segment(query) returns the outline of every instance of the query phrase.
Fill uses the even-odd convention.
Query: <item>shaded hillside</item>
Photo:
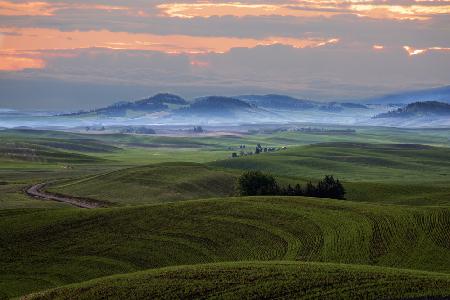
[[[383,104],[387,105],[392,104],[407,104],[420,101],[438,101],[443,102],[450,103],[450,85],[448,86],[414,91],[410,91],[400,92],[372,98],[367,100],[367,103],[378,104]]]
[[[331,112],[339,112],[345,109],[367,109],[368,107],[363,104],[347,102],[346,103],[334,102],[324,102],[324,103],[301,99],[296,98],[284,95],[272,94],[266,95],[245,95],[237,96],[236,98],[247,102],[255,106],[271,110],[296,110],[300,111],[307,110],[317,110]]]
[[[0,289],[2,296],[13,297],[66,284],[79,282],[109,275],[169,266],[228,261],[266,261],[277,260],[327,262],[408,268],[440,272],[450,272],[450,255],[449,230],[450,210],[446,208],[397,206],[393,205],[359,204],[347,201],[296,197],[248,197],[189,201],[158,205],[90,210],[59,209],[51,210],[15,210],[3,211],[0,221],[0,239],[4,247],[0,247]]]
[[[242,112],[248,112],[255,109],[255,107],[248,103],[244,101],[237,99],[228,97],[214,96],[209,97],[201,98],[196,101],[186,108],[180,109],[179,113],[187,115],[207,115],[214,116],[229,117]]]
[[[425,102],[417,102],[409,104],[406,107],[402,108],[375,116],[375,118],[406,118],[428,116],[434,117],[450,116],[450,104],[434,101],[427,101]]]
[[[33,162],[62,163],[80,163],[99,162],[103,160],[100,156],[92,156],[92,154],[107,154],[121,149],[95,140],[87,139],[66,139],[44,138],[35,138],[23,139],[8,137],[2,137],[0,145],[0,158],[8,160],[28,161]]]
[[[182,98],[176,95],[165,93],[161,93],[148,98],[140,100],[133,102],[124,102],[124,101],[116,103],[107,107],[96,109],[92,111],[86,112],[80,112],[68,115],[81,115],[92,114],[108,116],[113,117],[126,116],[128,111],[143,112],[147,112],[147,113],[163,111],[169,109],[171,105],[179,106],[188,105],[188,103]]]
[[[253,105],[264,108],[269,109],[291,109],[298,110],[311,109],[317,106],[317,104],[311,101],[299,99],[284,95],[270,94],[266,95],[245,95],[237,96],[236,98],[247,102]]]
[[[215,170],[204,165],[193,163],[164,163],[153,165],[130,168],[83,179],[70,181],[53,187],[49,190],[55,192],[75,196],[107,200],[122,204],[143,204],[185,200],[190,199],[233,196],[234,191],[235,175],[232,173]]]
[[[211,162],[210,166],[232,170],[260,170],[271,173],[280,178],[296,178],[289,183],[294,184],[299,181],[305,183],[310,180],[314,182],[328,174],[333,174],[343,182],[347,192],[346,198],[353,201],[396,203],[428,205],[437,204],[449,205],[450,161],[450,150],[446,147],[435,147],[413,144],[371,144],[344,142],[325,143],[299,147],[294,147],[272,153],[267,153]]]
[[[312,294],[318,299],[325,299],[329,297],[347,299],[400,299],[426,297],[436,298],[450,296],[450,275],[439,273],[428,273],[416,271],[352,265],[313,263],[285,262],[251,262],[196,265],[166,268],[102,278],[28,296],[24,299],[125,299],[130,297],[142,299],[204,299],[228,298],[239,299],[289,299],[310,298]]]

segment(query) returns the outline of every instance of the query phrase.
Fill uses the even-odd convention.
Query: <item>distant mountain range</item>
[[[319,104],[310,100],[299,99],[284,95],[270,94],[266,95],[246,95],[236,96],[235,98],[246,102],[255,106],[267,109],[278,109],[282,110],[287,109],[292,110],[300,110],[311,109],[317,106]]]
[[[199,99],[190,104],[189,106],[176,111],[176,113],[180,114],[196,116],[197,115],[211,115],[225,117],[232,117],[235,113],[255,112],[257,109],[257,107],[246,102],[235,98],[215,96],[212,96]]]
[[[277,113],[280,111],[306,111],[313,110],[325,112],[333,112],[337,113],[348,110],[363,109],[368,109],[372,106],[376,105],[393,106],[401,107],[410,103],[419,102],[436,101],[450,103],[450,85],[442,87],[423,90],[401,92],[354,102],[319,102],[311,100],[294,98],[290,96],[274,94],[262,95],[242,95],[231,97],[214,96],[202,97],[189,101],[179,96],[167,93],[163,94],[158,94],[154,96],[133,102],[122,101],[106,107],[93,110],[74,113],[69,115],[80,115],[93,114],[114,117],[126,117],[130,112],[139,113],[160,113],[179,114],[185,116],[189,114],[200,115],[208,114],[226,116],[228,117],[236,113],[240,113],[247,112],[256,113],[264,111]]]
[[[0,112],[1,118],[6,127],[21,124],[32,126],[46,122],[46,126],[67,126],[67,124],[86,124],[86,126],[108,124],[112,125],[116,124],[137,126],[141,125],[164,124],[214,124],[277,123],[317,123],[336,124],[416,127],[421,126],[448,126],[450,122],[448,111],[450,100],[450,86],[439,88],[393,94],[367,100],[361,100],[353,102],[322,102],[305,99],[300,99],[289,96],[273,94],[261,95],[241,95],[232,97],[216,96],[208,96],[188,100],[174,94],[162,93],[146,98],[135,101],[121,101],[111,105],[91,110],[50,116],[45,114],[28,114],[12,111]],[[44,118],[48,117],[53,118],[50,122]]]
[[[443,102],[450,103],[450,85],[436,88],[402,92],[385,95],[384,96],[371,98],[363,102],[369,104],[376,104],[391,105],[389,104],[398,105],[404,105],[409,104],[414,102],[437,101]]]
[[[344,110],[359,109],[368,109],[367,105],[358,103],[320,102],[294,98],[289,96],[272,94],[266,95],[244,95],[232,97],[214,96],[210,96],[198,98],[192,101],[188,101],[176,95],[167,94],[158,94],[154,96],[133,102],[121,101],[109,106],[88,111],[83,111],[67,114],[64,116],[72,116],[95,115],[109,117],[124,117],[128,116],[130,112],[135,114],[140,113],[144,114],[161,113],[184,116],[212,116],[229,117],[237,114],[250,113],[255,114],[262,113],[266,114],[271,112],[278,113],[281,111],[311,111],[313,110],[325,112],[340,112]]]
[[[374,118],[404,118],[427,117],[450,117],[450,104],[436,101],[427,101],[423,102],[416,102],[409,104],[406,106],[390,112],[379,114]]]

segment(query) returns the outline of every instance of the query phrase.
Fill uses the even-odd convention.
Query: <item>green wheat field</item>
[[[188,299],[248,299],[280,298],[285,299],[450,299],[450,129],[408,129],[355,127],[355,133],[347,135],[295,132],[251,133],[239,135],[186,137],[121,134],[89,134],[36,130],[0,130],[0,298],[27,299]],[[240,197],[236,195],[236,181],[243,171],[257,170],[273,174],[282,185],[317,181],[329,173],[340,179],[347,191],[346,200],[280,196]],[[32,198],[24,192],[29,186],[45,182],[48,193],[103,201],[107,208],[83,209],[59,202]],[[236,158],[230,156],[243,144],[252,149],[258,144],[281,150]]]

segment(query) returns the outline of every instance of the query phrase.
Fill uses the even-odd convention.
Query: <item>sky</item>
[[[209,95],[226,95],[280,93],[306,99],[321,100],[358,100],[395,91],[427,88],[450,84],[450,0],[272,0],[238,1],[146,0],[124,1],[114,0],[0,1],[0,107],[28,109],[80,109],[93,108],[124,100],[135,100],[160,92],[172,92],[188,98]]]

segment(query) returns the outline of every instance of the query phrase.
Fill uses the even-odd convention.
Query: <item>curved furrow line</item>
[[[232,217],[211,217],[210,220],[215,220],[224,221],[236,224],[241,224],[258,228],[266,231],[273,235],[274,235],[282,239],[286,244],[286,250],[284,254],[281,258],[285,260],[295,260],[298,252],[301,247],[302,243],[298,238],[289,232],[288,232],[276,227],[252,220],[246,219],[240,219]]]

